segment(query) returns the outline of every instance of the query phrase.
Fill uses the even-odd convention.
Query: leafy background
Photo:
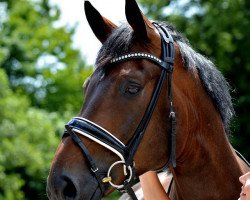
[[[46,199],[45,186],[50,163],[59,142],[64,123],[78,112],[84,99],[82,92],[81,85],[93,70],[92,66],[88,66],[78,49],[73,48],[72,43],[75,27],[62,26],[57,28],[53,24],[60,18],[60,11],[58,7],[49,5],[49,0],[0,0],[0,199],[10,200],[37,199]],[[250,125],[249,121],[250,95],[249,81],[250,75],[250,58],[249,54],[250,40],[250,2],[246,0],[175,0],[170,1],[164,0],[139,0],[141,7],[150,18],[167,21],[173,24],[189,39],[192,46],[197,50],[213,60],[232,86],[232,94],[237,115],[232,124],[232,133],[231,140],[235,148],[242,152],[245,157],[250,160]],[[117,199],[119,194],[115,194],[107,199]]]

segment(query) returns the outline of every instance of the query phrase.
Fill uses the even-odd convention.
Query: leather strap
[[[174,50],[173,45],[173,40],[169,33],[167,32],[168,35],[166,37],[165,33],[157,23],[153,23],[158,30],[161,36],[161,40],[162,50],[161,61],[162,59],[164,63],[168,63],[168,67],[166,68],[162,68],[162,70],[160,78],[154,91],[153,95],[142,119],[137,128],[133,137],[130,141],[127,146],[130,151],[128,156],[126,159],[126,164],[130,166],[133,161],[133,159],[137,149],[144,135],[145,131],[153,113],[155,107],[161,91],[166,76],[167,71],[168,73],[169,75],[172,73],[173,67],[174,54],[170,51]],[[168,84],[168,92],[171,91],[171,82],[169,86]],[[167,95],[172,98],[172,95]],[[171,63],[167,61],[172,60]],[[162,36],[165,35],[165,38]],[[167,70],[164,69],[169,69],[166,71]]]
[[[72,139],[77,145],[80,149],[84,156],[90,168],[92,173],[96,179],[99,185],[101,192],[101,196],[103,196],[105,190],[104,189],[104,188],[100,174],[98,173],[98,169],[99,170],[91,156],[88,150],[81,140],[74,132],[69,125],[65,125],[65,128],[67,132],[71,137]]]

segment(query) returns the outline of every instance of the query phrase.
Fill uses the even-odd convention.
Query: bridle
[[[132,137],[126,145],[121,142],[120,140],[103,128],[88,119],[77,117],[73,118],[65,127],[65,131],[66,135],[70,135],[73,141],[77,144],[84,156],[92,174],[95,176],[102,194],[104,193],[104,183],[108,183],[119,191],[127,192],[133,200],[137,199],[133,190],[132,187],[136,180],[135,169],[134,156],[143,137],[156,105],[165,81],[167,75],[168,83],[168,96],[170,129],[169,136],[169,148],[170,153],[169,160],[166,166],[170,165],[176,168],[176,124],[175,113],[173,109],[172,96],[172,89],[171,84],[175,52],[173,39],[165,27],[160,24],[153,22],[154,25],[160,34],[162,51],[160,59],[153,55],[148,53],[135,52],[122,55],[113,59],[108,63],[112,65],[117,63],[124,62],[134,59],[145,59],[158,65],[161,69],[161,74],[153,93],[147,108],[139,124]],[[99,170],[85,145],[77,135],[81,135],[101,145],[116,154],[120,159],[120,160],[112,164],[107,172],[107,176],[103,178]],[[125,179],[122,185],[117,185],[113,183],[110,174],[114,166],[119,164],[123,164]]]

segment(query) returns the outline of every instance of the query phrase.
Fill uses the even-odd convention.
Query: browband
[[[133,52],[135,53],[131,53],[125,54],[116,58],[112,59],[110,62],[111,64],[114,63],[124,62],[133,59],[146,59],[151,61],[156,64],[160,66],[168,72],[172,72],[173,59],[169,57],[167,57],[164,61],[151,54],[145,53]]]

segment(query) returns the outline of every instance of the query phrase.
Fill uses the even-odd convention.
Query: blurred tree
[[[75,28],[66,27],[59,27],[56,23],[60,15],[59,9],[55,6],[51,6],[47,0],[25,1],[5,0],[1,0],[0,7],[0,33],[0,65],[6,72],[10,81],[11,87],[16,93],[23,94],[27,94],[30,99],[33,106],[44,108],[50,111],[56,111],[63,112],[66,110],[70,110],[77,112],[80,108],[83,99],[81,85],[86,77],[91,73],[92,69],[89,67],[87,68],[85,62],[81,57],[80,52],[72,47],[72,38]]]
[[[57,133],[62,132],[62,119],[55,113],[51,113],[38,109],[30,107],[29,101],[25,96],[14,94],[10,88],[7,77],[3,69],[0,69],[0,150],[0,199],[10,200],[33,199],[46,199],[45,186],[51,160],[59,141],[58,135],[54,134]]]
[[[17,1],[13,0],[0,0],[0,199],[12,200],[25,199],[47,199],[45,191],[47,177],[51,161],[54,155],[56,147],[59,143],[59,137],[63,130],[65,121],[66,122],[79,111],[83,100],[82,90],[81,86],[88,75],[92,72],[92,68],[86,65],[80,54],[79,50],[73,48],[72,43],[72,38],[75,28],[65,26],[61,27],[56,23],[60,16],[60,12],[58,8],[49,4],[48,0]]]
[[[148,16],[154,19],[167,21],[175,25],[179,31],[183,32],[190,41],[192,45],[196,49],[203,54],[211,58],[223,73],[231,85],[233,90],[233,95],[235,107],[237,115],[232,126],[233,135],[232,140],[235,148],[242,152],[250,160],[250,147],[249,143],[250,139],[250,118],[249,114],[250,104],[250,88],[248,85],[250,74],[250,58],[248,49],[250,46],[250,41],[249,37],[250,33],[250,1],[246,0],[209,0],[211,1],[203,0],[165,0],[161,1],[153,0],[139,0],[144,8]]]

